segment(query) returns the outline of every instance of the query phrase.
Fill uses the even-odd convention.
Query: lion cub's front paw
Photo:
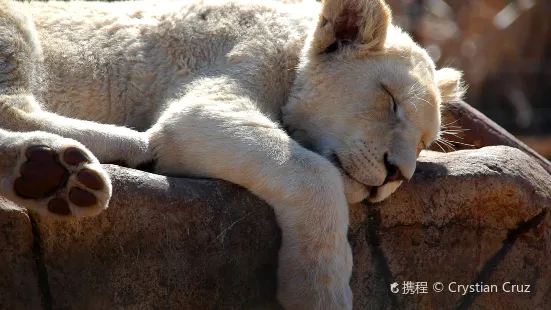
[[[67,219],[96,215],[106,208],[111,194],[111,185],[108,176],[99,163],[84,147],[70,142],[71,140],[60,138],[61,141],[55,141],[49,145],[48,140],[24,146],[11,175],[1,181],[4,192],[9,187],[7,197],[27,208],[32,209],[44,215]],[[65,139],[69,143],[62,143]]]
[[[278,274],[279,283],[277,299],[285,309],[324,309],[331,310],[352,309],[352,302],[353,298],[349,283],[352,265],[352,259],[350,247],[347,242],[340,246],[327,248],[318,253],[312,252],[306,247],[294,253],[290,251],[280,253],[280,262]]]

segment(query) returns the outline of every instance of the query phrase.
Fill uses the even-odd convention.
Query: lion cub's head
[[[431,144],[437,137],[440,126],[440,104],[460,95],[460,73],[453,69],[435,69],[435,65],[425,50],[413,42],[411,38],[391,23],[391,15],[388,6],[381,0],[327,0],[323,4],[317,26],[306,42],[297,78],[292,90],[289,102],[283,110],[283,120],[293,137],[305,146],[329,159],[342,170],[348,202],[357,202],[367,197],[374,202],[382,200],[389,196],[403,181],[412,178],[416,165],[416,158],[423,147]]]

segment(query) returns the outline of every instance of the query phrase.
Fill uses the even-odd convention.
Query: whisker
[[[452,145],[450,141],[446,140],[439,140],[439,142],[440,142],[449,148],[454,151],[456,151],[456,150],[453,145]]]
[[[446,142],[456,144],[463,145],[471,147],[474,147],[474,145],[466,143],[465,143],[454,141],[453,142],[441,137],[438,137],[438,138],[442,143],[443,141],[441,140],[445,140]]]
[[[455,130],[441,130],[438,132],[448,134],[460,134],[464,132],[465,131]]]
[[[457,138],[464,140],[465,139],[458,134],[456,133],[443,133],[446,135],[451,135]]]
[[[464,138],[459,135],[462,133],[456,132],[440,132],[442,136],[443,135],[447,135],[456,137],[460,138]]]
[[[434,143],[438,146],[439,146],[441,150],[445,153],[447,153],[444,149],[440,144],[438,140],[435,140]]]
[[[454,141],[453,143],[467,146],[471,147],[475,147],[474,145],[466,143],[458,142]]]
[[[453,131],[440,131],[439,134],[448,135],[459,136],[464,133],[461,131],[457,132]]]
[[[454,121],[446,124],[440,125],[443,127],[448,127],[448,126],[458,122],[460,120],[456,120]]]
[[[430,105],[431,106],[433,106],[433,104],[427,100],[423,98],[416,96],[414,96],[414,99],[417,99],[422,101]]]
[[[456,126],[441,126],[442,129],[451,130],[462,130],[463,128],[464,127]]]
[[[440,131],[447,132],[459,132],[470,131],[470,129],[449,129],[443,128],[445,129]]]

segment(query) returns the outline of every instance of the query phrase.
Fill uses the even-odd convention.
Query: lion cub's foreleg
[[[222,103],[196,98],[187,98],[180,104],[172,105],[149,132],[157,155],[157,172],[224,179],[243,186],[266,201],[273,207],[282,232],[282,245],[279,255],[279,277],[278,299],[286,309],[351,309],[352,299],[349,283],[352,265],[351,249],[347,240],[348,218],[348,206],[345,198],[342,179],[338,170],[326,159],[300,146],[273,122],[245,102]]]
[[[112,191],[109,178],[95,157],[81,144],[73,140],[43,132],[14,133],[0,129],[0,195],[28,208],[53,217],[67,219],[96,215],[106,208]]]
[[[101,163],[124,162],[131,168],[154,159],[148,147],[148,140],[146,135],[128,128],[65,117],[42,110],[32,95],[26,94],[17,94],[15,95],[0,95],[0,128],[7,130],[17,132],[44,131],[75,140],[86,146],[98,159]]]

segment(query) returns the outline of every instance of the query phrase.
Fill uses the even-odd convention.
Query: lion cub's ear
[[[391,22],[391,12],[386,3],[382,0],[324,0],[322,10],[314,37],[312,52],[317,54],[330,53],[334,52],[344,45],[349,44],[355,44],[359,45],[360,49],[367,52],[381,50],[385,42],[387,30]]]
[[[450,68],[443,68],[435,72],[435,78],[436,82],[441,94],[442,102],[445,103],[451,102],[452,100],[457,99],[462,97],[466,89],[462,82],[462,74],[460,71]]]

